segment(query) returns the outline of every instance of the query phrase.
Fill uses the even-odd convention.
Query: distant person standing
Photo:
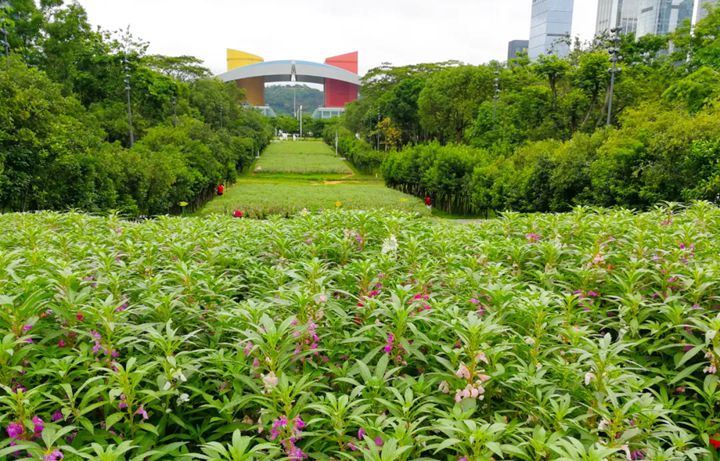
[[[218,196],[222,196],[224,193],[224,189],[225,191],[224,183],[223,185],[222,183],[217,186],[217,194]]]
[[[432,200],[430,196],[425,196],[424,202],[429,211],[432,207]]]

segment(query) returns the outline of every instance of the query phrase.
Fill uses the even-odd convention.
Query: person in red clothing
[[[224,194],[224,190],[225,190],[224,186],[222,183],[217,186],[217,194],[218,196],[222,196]]]
[[[424,200],[425,205],[430,209],[432,206],[432,200],[430,196],[426,196]]]

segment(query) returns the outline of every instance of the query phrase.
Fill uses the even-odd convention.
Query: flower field
[[[187,460],[501,460],[715,460],[713,444],[719,431],[720,291],[720,209],[702,202],[685,209],[668,206],[640,214],[579,208],[569,214],[527,216],[511,214],[475,225],[444,224],[393,211],[331,211],[258,221],[218,216],[203,218],[163,218],[139,223],[78,214],[8,214],[0,216],[0,459]]]

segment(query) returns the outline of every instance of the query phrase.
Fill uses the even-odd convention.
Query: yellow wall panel
[[[237,50],[227,49],[227,71],[253,64],[259,63],[264,61],[263,57],[258,56],[248,53]]]

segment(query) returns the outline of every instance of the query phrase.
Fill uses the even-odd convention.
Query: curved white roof
[[[334,66],[306,61],[283,60],[277,61],[263,62],[245,66],[229,71],[217,76],[225,82],[258,77],[264,77],[266,82],[273,82],[292,81],[292,75],[296,76],[294,81],[323,84],[328,79],[336,80],[360,86],[360,77],[353,73]]]

